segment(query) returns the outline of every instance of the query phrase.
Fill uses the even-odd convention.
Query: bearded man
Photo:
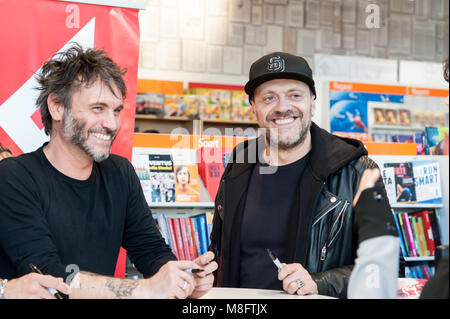
[[[37,101],[46,133],[50,136],[50,140],[34,152],[0,161],[0,278],[12,279],[29,273],[29,263],[36,265],[43,273],[63,278],[70,286],[70,298],[192,298],[203,296],[212,287],[214,279],[212,272],[218,268],[210,251],[194,261],[178,261],[158,230],[142,191],[139,180],[131,164],[127,159],[110,153],[111,146],[120,128],[120,114],[124,106],[126,87],[123,79],[124,71],[101,50],[83,48],[77,44],[46,62],[37,78],[40,92]],[[113,277],[120,246],[125,248],[130,258],[145,278],[138,281]],[[184,271],[191,268],[202,268],[203,272],[192,274]]]
[[[345,298],[348,282],[353,267],[358,242],[352,203],[364,170],[378,166],[368,156],[364,145],[358,140],[337,137],[320,128],[312,121],[316,108],[315,100],[316,94],[312,71],[304,58],[281,52],[275,52],[262,57],[252,64],[245,89],[261,132],[258,138],[239,144],[235,149],[222,177],[216,198],[210,249],[215,253],[219,267],[216,276],[216,286],[283,290],[291,294],[318,294]],[[283,263],[277,268],[268,254],[267,248]]]

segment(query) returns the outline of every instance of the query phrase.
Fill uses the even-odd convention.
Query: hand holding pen
[[[48,275],[44,275],[35,265],[31,264],[29,264],[30,269],[32,273],[34,273],[39,274],[41,287],[36,288],[44,289],[46,288],[51,295],[57,299],[63,299],[63,298],[59,292],[54,288],[58,288],[62,291],[68,294],[69,294],[69,286],[68,286],[62,282],[62,279],[58,279]],[[55,280],[57,281],[53,284],[51,283]]]
[[[267,249],[267,253],[272,260],[275,265],[278,269],[278,279],[283,282],[283,290],[290,294],[306,295],[311,294],[318,294],[317,284],[314,281],[310,275],[307,270],[305,270],[301,264],[297,263],[288,264],[282,263],[274,255],[270,249]]]

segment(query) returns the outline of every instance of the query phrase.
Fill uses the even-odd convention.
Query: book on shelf
[[[200,202],[200,184],[196,153],[196,149],[180,148],[141,148],[136,150],[133,154],[132,162],[141,184],[146,199],[149,205],[157,203],[194,202]]]
[[[180,260],[193,260],[199,256],[207,252],[209,247],[209,238],[211,230],[208,226],[208,215],[211,212],[206,212],[198,215],[187,217],[169,217],[159,213],[156,218],[161,234],[168,244],[177,258]]]
[[[151,114],[159,116],[164,116],[165,95],[161,93],[155,93],[149,92],[151,93],[138,93],[136,96],[136,114]]]
[[[437,219],[431,216],[436,216],[436,210],[423,210],[423,211],[396,213],[394,211],[394,217],[399,235],[401,250],[403,257],[425,257],[434,256],[434,250],[436,246],[440,245],[440,238],[439,227]]]
[[[381,168],[383,179],[390,204],[405,204],[409,205],[422,204],[442,204],[442,197],[440,175],[439,164],[437,160],[402,162],[385,162]]]
[[[434,275],[434,267],[430,267],[430,265],[426,262],[417,262],[412,265],[408,266],[405,267],[405,277],[409,278],[422,279],[428,280],[430,277]]]
[[[445,127],[427,126],[425,129],[425,155],[449,155],[449,127]]]

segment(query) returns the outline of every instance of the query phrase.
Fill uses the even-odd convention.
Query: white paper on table
[[[264,5],[263,8],[263,20],[264,24],[272,24],[274,23],[275,13],[274,11],[275,9],[273,5]]]
[[[166,38],[176,38],[179,36],[178,29],[178,19],[177,10],[174,10],[174,8],[168,7],[162,7],[160,10],[160,36]]]
[[[319,1],[315,0],[306,0],[306,10],[305,8],[306,16],[306,27],[311,28],[319,28],[320,24],[320,5]]]
[[[222,17],[218,16],[214,17],[208,16],[206,19],[206,25],[205,29],[206,37],[206,42],[209,44],[217,44],[224,45],[226,44],[227,30],[227,22],[226,17]]]
[[[304,24],[304,1],[302,0],[297,0],[293,1],[290,1],[287,11],[287,25],[293,27],[299,28],[303,28]]]
[[[222,55],[223,51],[221,46],[208,45],[207,48],[207,71],[211,73],[221,73],[222,71]]]
[[[243,51],[242,47],[236,47],[227,46],[223,47],[223,73],[230,74],[241,74],[242,72],[242,67]]]
[[[204,0],[184,0],[180,2],[179,8],[180,26],[180,35],[182,38],[186,38],[203,39],[204,17]]]
[[[297,54],[302,56],[304,55],[308,56],[310,55],[314,55],[316,47],[316,31],[314,30],[300,29],[302,30],[297,30]]]
[[[227,44],[232,45],[242,45],[244,42],[244,24],[236,23],[229,23],[228,26],[227,40]]]
[[[281,51],[283,48],[283,27],[279,26],[267,26],[267,38],[266,51],[269,52]]]
[[[251,23],[257,25],[261,25],[262,23],[262,6],[252,6],[252,12]]]
[[[203,72],[205,71],[206,67],[205,63],[206,59],[205,52],[206,54],[206,46],[204,42],[200,40],[190,40],[184,39],[182,45],[182,68],[184,71]]]
[[[228,1],[229,11],[229,20],[235,22],[237,22],[250,23],[251,11],[251,2],[249,1],[235,0],[230,0]]]
[[[159,45],[158,50],[158,64],[161,69],[174,70],[179,70],[181,66],[181,57],[180,59],[181,51],[181,47],[180,40],[176,39],[161,39],[158,44]]]
[[[143,10],[139,10],[139,14],[140,36],[140,40],[144,42],[146,41],[153,42],[157,42],[159,38],[159,8],[150,6]]]

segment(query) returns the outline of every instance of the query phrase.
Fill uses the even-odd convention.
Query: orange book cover
[[[199,180],[198,169],[197,165],[175,165],[175,202],[200,202]]]

